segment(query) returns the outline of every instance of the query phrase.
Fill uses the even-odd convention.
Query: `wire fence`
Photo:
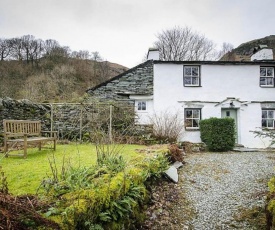
[[[64,140],[73,140],[86,141],[91,139],[94,133],[95,133],[99,130],[103,131],[109,135],[109,139],[112,140],[114,132],[118,132],[123,135],[126,135],[133,131],[135,120],[135,115],[134,106],[127,104],[121,104],[85,103],[45,103],[40,104],[47,107],[48,109],[45,115],[50,121],[50,131],[57,131],[59,139]]]

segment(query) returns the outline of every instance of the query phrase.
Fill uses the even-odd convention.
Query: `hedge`
[[[235,144],[235,126],[234,119],[230,118],[208,118],[210,119],[205,119],[200,121],[200,125],[201,139],[207,146],[210,151],[227,151],[232,150]]]

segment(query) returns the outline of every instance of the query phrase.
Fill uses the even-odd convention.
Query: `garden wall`
[[[109,131],[110,127],[110,123],[112,125],[111,129],[127,129],[129,125],[134,124],[134,107],[127,104],[122,104],[92,103],[62,103],[40,104],[34,103],[28,100],[14,100],[10,98],[0,98],[0,134],[3,130],[3,119],[30,120],[40,120],[42,123],[43,130],[51,130],[58,131],[58,136],[60,139],[79,140],[90,138],[90,133],[95,129],[100,128]],[[0,136],[0,145],[3,142]]]

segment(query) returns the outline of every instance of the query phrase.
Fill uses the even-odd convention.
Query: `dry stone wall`
[[[54,131],[58,131],[58,137],[63,140],[65,139],[72,140],[88,140],[90,134],[94,129],[103,128],[108,129],[110,121],[110,104],[97,103],[53,104],[37,104],[27,100],[16,100],[9,98],[0,98],[0,134],[3,131],[3,119],[28,120],[40,120],[42,123],[42,130],[51,130],[51,126]],[[124,122],[119,120],[123,118],[122,114],[130,112],[133,113],[134,109],[131,105],[119,103],[121,104],[112,107],[112,123],[115,125],[115,122],[123,123]],[[0,135],[0,147],[3,142]]]
[[[15,100],[7,97],[5,98],[0,98],[0,132],[4,131],[3,130],[3,120],[6,119],[27,120],[40,120],[42,123],[43,129],[48,130],[49,130],[50,126],[50,117],[49,115],[50,107],[45,105],[36,104],[30,101],[25,99],[21,100]]]

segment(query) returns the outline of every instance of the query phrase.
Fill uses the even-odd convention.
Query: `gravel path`
[[[194,210],[196,216],[184,224],[184,229],[196,229],[201,230],[212,229],[251,229],[247,223],[235,221],[234,217],[241,208],[250,208],[258,206],[264,206],[264,202],[265,196],[263,195],[267,190],[267,181],[274,175],[275,159],[275,153],[259,152],[249,152],[245,153],[207,153],[190,155],[185,158],[186,163],[180,171],[180,177],[186,196]]]

